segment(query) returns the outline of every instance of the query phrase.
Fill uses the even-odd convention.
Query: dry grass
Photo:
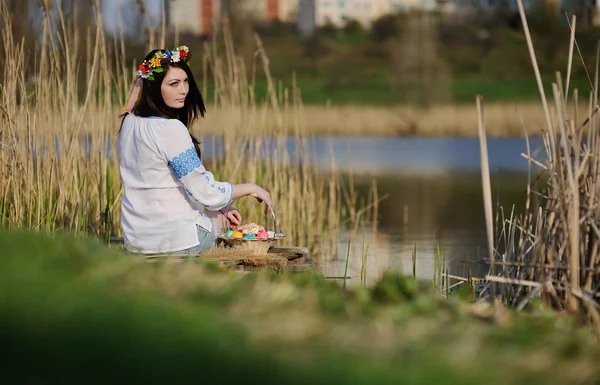
[[[283,270],[288,264],[288,260],[285,256],[276,254],[269,254],[260,252],[256,252],[252,250],[241,250],[233,248],[217,247],[201,255],[199,258],[218,261],[239,261],[246,266],[257,267],[269,267],[275,270]]]
[[[228,268],[227,263],[241,264],[245,267],[268,268],[277,271],[283,271],[289,264],[288,258],[284,255],[263,253],[250,250],[242,250],[225,247],[216,247],[198,256],[157,255],[149,256],[145,258],[148,262],[155,263],[181,263],[192,259],[205,260],[225,263],[224,268]]]
[[[330,135],[409,136],[413,135],[432,136],[477,136],[477,115],[471,105],[439,105],[430,109],[422,109],[403,106],[389,107],[362,106],[356,105],[334,106],[300,105],[296,108],[281,111],[281,119],[279,123],[273,119],[273,108],[269,105],[262,104],[253,106],[252,110],[236,105],[223,106],[217,105],[208,105],[207,115],[192,129],[197,136],[220,136],[229,133],[251,136],[261,136],[268,132],[275,134],[284,134],[297,132],[303,135]],[[486,103],[486,121],[492,123],[488,128],[488,135],[496,137],[525,135],[521,119],[527,122],[529,135],[540,135],[545,123],[544,110],[538,103],[528,102],[520,103]],[[64,129],[76,133],[76,126],[64,127],[61,115],[49,115],[46,132],[60,133]],[[81,136],[98,130],[95,123],[90,121],[78,132]],[[117,105],[112,108],[111,118],[121,114],[121,106]],[[18,123],[17,128],[26,129],[26,125]],[[115,119],[112,124],[119,124]],[[253,129],[246,129],[249,125]]]
[[[404,106],[388,107],[362,106],[358,105],[328,106],[305,105],[297,111],[297,123],[300,131],[307,135],[359,135],[392,136],[418,135],[429,136],[477,136],[477,114],[471,105],[438,105],[429,109],[416,108]],[[495,103],[486,105],[486,120],[493,123],[488,130],[489,136],[524,136],[521,119],[528,121],[529,135],[539,135],[545,123],[544,111],[538,103],[529,102],[513,103]],[[223,127],[235,125],[240,121],[236,110],[211,107],[210,111],[198,132],[217,135],[223,134]],[[267,125],[272,125],[267,121],[263,122]],[[289,120],[283,121],[290,125]]]
[[[60,9],[47,13],[44,18],[39,50],[26,56],[20,36],[11,36],[11,16],[4,0],[0,0],[0,22],[3,26],[0,48],[5,59],[0,90],[0,121],[2,146],[0,153],[0,225],[7,228],[26,228],[50,231],[65,230],[90,233],[102,238],[120,234],[120,201],[122,189],[115,143],[123,106],[133,84],[135,67],[125,62],[125,48],[122,40],[109,41],[101,27],[85,32],[67,24]],[[197,80],[202,84],[213,82],[218,93],[211,102],[213,109],[228,112],[228,120],[218,125],[224,140],[224,152],[207,166],[217,178],[235,183],[253,182],[265,187],[272,195],[279,226],[288,236],[280,243],[312,246],[318,242],[321,251],[334,244],[335,235],[344,220],[342,211],[355,218],[359,209],[356,196],[345,192],[354,188],[343,184],[333,165],[327,176],[290,156],[285,141],[285,135],[296,137],[296,154],[307,154],[309,139],[300,130],[301,101],[296,90],[278,93],[271,83],[268,102],[259,103],[255,100],[252,81],[246,77],[246,64],[236,53],[226,28],[223,37],[227,52],[217,52],[215,47],[207,44],[203,63],[193,63],[208,68],[213,76]],[[236,204],[247,221],[269,225],[269,218],[261,215],[262,209],[254,199],[240,199]],[[277,136],[277,145],[270,158],[261,161],[262,136]],[[268,75],[268,59],[257,36],[257,55],[252,67],[261,66]],[[81,36],[87,36],[83,49],[86,66],[80,66],[81,52],[74,48]],[[35,73],[26,73],[24,59],[36,61]],[[94,3],[95,25],[102,26],[103,15]],[[165,36],[155,37],[149,29],[149,47],[156,40],[164,47]],[[201,122],[193,131],[203,134],[207,124]]]
[[[542,91],[543,87],[521,0],[519,6],[534,69],[538,82],[545,120],[543,137],[548,161],[537,165],[530,163],[530,179],[534,168],[547,176],[547,183],[542,191],[533,191],[527,186],[528,199],[523,215],[514,215],[514,209],[509,213],[501,209],[496,214],[495,246],[491,245],[491,271],[489,279],[493,286],[492,295],[499,294],[512,307],[522,309],[532,298],[541,297],[558,309],[567,310],[586,317],[593,323],[600,335],[599,291],[600,287],[600,256],[598,252],[600,243],[600,207],[598,203],[600,188],[598,169],[600,162],[599,120],[597,99],[598,75],[593,86],[592,103],[581,107],[576,89],[572,98],[560,79],[552,85],[554,99],[551,107]],[[491,197],[486,195],[486,214],[490,238],[492,218]],[[530,208],[532,193],[542,197],[541,207]],[[570,64],[574,53],[574,33],[571,40]],[[482,143],[485,143],[485,131],[481,122]],[[480,105],[479,112],[483,117],[483,109]],[[566,74],[568,87],[570,74]],[[489,176],[483,174],[484,183]]]

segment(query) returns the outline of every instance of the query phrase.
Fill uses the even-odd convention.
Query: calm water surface
[[[471,259],[473,274],[484,274],[486,266],[475,262],[487,253],[481,183],[479,138],[437,138],[321,137],[311,143],[312,152],[309,157],[303,152],[303,160],[316,164],[325,169],[331,167],[333,155],[337,169],[345,173],[352,172],[360,193],[366,199],[372,180],[376,180],[380,197],[389,194],[380,204],[378,230],[374,235],[371,231],[361,232],[350,239],[349,282],[358,284],[365,251],[367,256],[367,282],[372,283],[386,268],[412,275],[414,251],[416,247],[416,275],[422,278],[432,278],[435,272],[437,248],[451,273],[465,275]],[[520,154],[528,152],[524,138],[488,138],[488,147],[494,204],[498,201],[507,213],[514,207],[516,213],[524,211],[528,163]],[[318,263],[320,268],[328,277],[343,277],[350,234],[345,234],[338,241],[338,253]],[[292,158],[296,156],[296,143],[291,139],[283,143],[265,142],[265,153],[277,153],[277,147],[286,146]],[[204,139],[204,149],[207,157],[223,151],[219,140]],[[530,142],[532,156],[542,162],[545,158],[541,139],[533,138]],[[537,176],[540,170],[533,165],[532,175]]]
[[[384,270],[391,269],[412,274],[414,252],[416,247],[416,275],[422,278],[433,278],[438,247],[451,273],[465,275],[469,260],[476,261],[487,254],[481,183],[479,138],[441,138],[419,137],[402,138],[360,137],[316,137],[306,146],[299,146],[293,138],[279,140],[267,139],[262,143],[261,152],[267,159],[279,156],[310,163],[328,171],[334,163],[335,169],[347,175],[351,173],[362,197],[366,198],[373,179],[377,182],[379,196],[389,195],[380,203],[377,234],[365,231],[350,238],[349,274],[352,283],[358,283],[365,252],[367,256],[367,280],[372,283]],[[514,207],[516,213],[522,212],[525,203],[528,163],[520,154],[528,152],[524,138],[487,138],[494,205],[498,201],[507,213]],[[318,262],[321,270],[329,277],[343,277],[350,235],[346,234],[338,239],[337,254]],[[203,138],[203,158],[207,163],[216,156],[227,156],[222,138]],[[543,143],[540,138],[532,138],[530,142],[531,155],[537,160],[544,161]],[[473,263],[474,274],[483,274],[485,265]],[[237,158],[249,149],[242,147],[231,150]],[[537,176],[541,170],[532,165],[532,175]]]

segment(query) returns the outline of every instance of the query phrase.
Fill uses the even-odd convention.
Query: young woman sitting
[[[131,252],[147,254],[163,253],[184,254],[199,254],[211,248],[215,243],[220,226],[233,228],[241,224],[242,218],[238,210],[231,206],[234,200],[243,196],[252,195],[268,203],[267,209],[272,204],[269,192],[253,183],[235,184],[215,180],[212,173],[204,167],[198,142],[189,131],[193,123],[206,112],[202,96],[188,64],[191,55],[187,46],[179,46],[172,50],[161,49],[151,51],[139,67],[138,79],[128,103],[119,132],[117,148],[124,191],[121,220],[126,250]]]

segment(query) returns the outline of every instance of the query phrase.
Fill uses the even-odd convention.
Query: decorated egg
[[[226,232],[226,237],[229,238],[230,238],[235,231],[234,230],[230,230]]]
[[[268,237],[270,238],[274,238],[275,236],[275,232],[273,231],[268,231]]]
[[[243,232],[245,234],[252,234],[256,235],[257,233],[261,231],[265,231],[264,227],[259,225],[255,223],[248,223],[250,224],[245,224],[238,227],[238,230]]]
[[[246,234],[242,237],[245,239],[252,239],[256,237],[252,234]]]
[[[244,234],[240,231],[235,231],[231,234],[231,238],[243,238]]]
[[[258,238],[264,239],[269,238],[269,236],[268,232],[264,231],[260,231],[256,236]]]

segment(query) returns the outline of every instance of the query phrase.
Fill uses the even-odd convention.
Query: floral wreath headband
[[[139,65],[138,72],[138,78],[146,79],[151,81],[154,80],[154,73],[161,73],[169,64],[181,62],[188,63],[191,58],[191,54],[188,47],[184,45],[176,47],[173,50],[157,51],[150,60],[146,60],[141,64]]]
[[[139,96],[142,86],[142,80],[145,79],[152,81],[154,80],[154,73],[161,73],[172,63],[182,62],[188,64],[191,58],[191,54],[188,47],[184,45],[176,47],[173,50],[157,51],[152,58],[143,62],[138,68],[137,77],[138,77],[128,101],[124,108],[126,112],[131,113],[133,107]]]

